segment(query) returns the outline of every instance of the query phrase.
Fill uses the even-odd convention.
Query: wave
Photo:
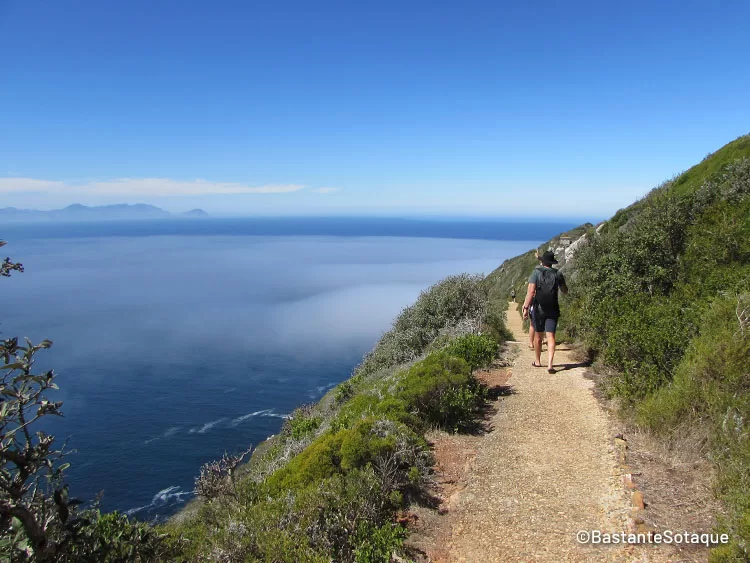
[[[321,397],[325,392],[337,385],[337,383],[330,383],[326,385],[317,386],[314,392],[309,390],[308,394],[308,398],[315,399]]]
[[[285,419],[291,418],[289,414],[283,414],[277,413],[272,409],[262,409],[234,418],[225,426],[235,428],[247,420],[254,417],[273,417]],[[188,430],[188,434],[204,434],[228,421],[228,417],[223,417],[216,420],[208,422],[198,427],[193,427]],[[172,426],[159,435],[148,439],[143,442],[149,444],[156,441],[169,438],[177,434],[183,427],[181,426]]]
[[[264,409],[262,410],[256,411],[238,417],[232,420],[230,426],[235,427],[245,421],[249,419],[257,416],[264,417],[274,417],[286,419],[290,418],[290,414],[281,414],[277,413],[272,409]]]
[[[227,420],[226,416],[221,418],[207,423],[205,423],[202,427],[198,428],[191,428],[189,431],[190,434],[196,433],[200,434],[204,434],[216,426]]]
[[[148,444],[157,440],[168,438],[176,434],[181,428],[180,426],[175,426],[168,428],[165,432],[158,436],[145,440],[143,443]]]
[[[257,411],[244,415],[240,416],[234,419],[231,424],[232,428],[237,426],[246,420],[253,417],[265,414],[272,411],[272,409],[265,409]]]
[[[149,504],[127,510],[124,514],[127,516],[131,516],[143,511],[147,511],[153,508],[162,507],[168,504],[179,503],[183,503],[187,500],[184,497],[195,494],[191,491],[181,491],[181,486],[170,486],[156,493]]]

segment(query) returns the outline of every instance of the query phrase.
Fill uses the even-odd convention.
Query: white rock
[[[570,260],[575,253],[584,243],[586,239],[586,234],[584,234],[570,245],[569,247],[565,249],[565,257],[566,261]]]

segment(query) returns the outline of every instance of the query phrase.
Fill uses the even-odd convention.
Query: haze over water
[[[46,421],[44,428],[74,449],[68,474],[72,495],[89,501],[103,490],[102,509],[123,511],[143,519],[169,516],[190,498],[194,479],[202,463],[246,448],[277,432],[286,416],[302,403],[314,401],[347,377],[403,307],[413,302],[421,290],[449,275],[464,272],[488,274],[505,259],[526,251],[573,224],[521,225],[487,221],[425,221],[330,219],[285,219],[249,220],[155,221],[103,224],[5,225],[0,236],[9,242],[6,253],[24,264],[26,272],[2,281],[1,337],[28,336],[34,343],[48,337],[55,345],[39,356],[38,369],[56,369],[65,418]]]

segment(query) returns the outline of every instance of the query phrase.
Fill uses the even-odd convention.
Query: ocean
[[[278,432],[285,417],[302,404],[316,401],[349,375],[403,307],[413,302],[422,290],[450,274],[491,272],[505,259],[522,253],[575,224],[571,223],[515,223],[485,220],[425,220],[354,218],[241,219],[152,220],[105,223],[49,223],[0,225],[0,239],[9,241],[4,253],[23,263],[26,271],[1,280],[0,338],[29,337],[34,343],[48,337],[55,345],[38,355],[38,370],[55,369],[60,390],[49,398],[64,401],[62,418],[46,417],[38,428],[52,434],[70,450],[67,475],[71,496],[92,502],[101,492],[101,509],[120,511],[143,520],[163,519],[176,512],[188,500],[201,465],[226,453],[238,453]]]

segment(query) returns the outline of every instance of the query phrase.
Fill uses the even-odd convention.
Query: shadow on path
[[[553,364],[553,366],[558,372],[578,368],[589,367],[592,363],[589,361],[586,361],[577,363],[557,364]]]

